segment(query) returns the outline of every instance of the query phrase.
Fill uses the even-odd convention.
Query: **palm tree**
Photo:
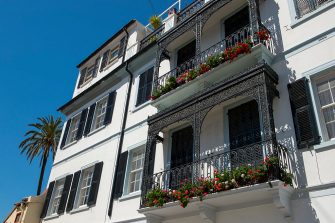
[[[41,168],[37,192],[37,195],[40,195],[45,168],[48,158],[51,153],[53,159],[54,159],[57,148],[59,142],[62,129],[61,125],[62,123],[61,117],[56,119],[52,116],[47,117],[42,117],[38,118],[39,122],[37,123],[27,125],[34,128],[25,133],[25,137],[28,137],[22,141],[19,146],[21,150],[21,154],[24,153],[26,154],[27,158],[30,162],[30,164],[35,157],[40,157],[40,164]]]

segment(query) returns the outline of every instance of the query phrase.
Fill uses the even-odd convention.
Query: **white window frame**
[[[88,198],[90,193],[94,171],[94,164],[83,168],[82,168],[79,181],[78,186],[76,193],[75,204],[75,209],[79,209],[83,207],[87,207]],[[84,177],[84,173],[87,171],[91,171],[91,173],[86,179],[88,178],[90,183],[83,186]],[[81,195],[82,190],[85,190],[84,196]],[[83,200],[81,200],[83,196],[84,197],[84,203],[80,204]]]
[[[61,179],[56,181],[55,184],[50,201],[49,206],[47,212],[47,216],[57,215],[58,210],[60,203],[61,198],[64,188],[65,182],[65,178],[63,178]],[[54,207],[57,206],[56,208]],[[56,202],[58,203],[55,203]]]
[[[75,138],[77,134],[79,127],[81,115],[81,112],[77,114],[71,118],[71,122],[69,130],[66,141],[65,145],[71,144],[72,143],[76,141],[76,138]],[[78,123],[77,121],[75,128],[74,126],[75,129],[73,129],[74,123],[75,125],[74,120],[77,119],[78,119]]]
[[[126,173],[124,181],[123,196],[126,195],[136,195],[140,192],[141,188],[143,172],[144,161],[145,155],[145,145],[146,141],[143,141],[139,143],[134,145],[133,146],[128,148],[128,157],[127,162]],[[134,191],[130,191],[130,173],[135,171],[133,170],[131,170],[131,166],[133,158],[133,154],[136,153],[140,152],[142,149],[143,155],[142,167],[138,169],[135,170],[136,172],[142,171],[141,177],[140,178],[139,189]]]
[[[108,103],[108,95],[105,96],[97,101],[96,104],[93,117],[91,128],[91,132],[92,132],[103,127],[104,126],[104,122],[103,124],[106,115]],[[103,123],[97,127],[96,128],[97,120],[98,112],[97,114],[98,109],[98,105],[102,103],[102,101],[105,101],[104,112],[99,114],[99,119],[101,116],[101,120],[98,122],[101,123]],[[100,121],[102,120],[102,122]]]
[[[324,142],[331,141],[335,141],[335,137],[333,138],[329,138],[329,134],[327,129],[326,127],[326,123],[322,110],[323,109],[320,102],[319,93],[317,89],[319,84],[320,84],[333,78],[334,73],[335,75],[335,70],[322,74],[320,74],[315,77],[311,78],[311,83],[313,92],[312,97],[314,97],[315,107],[316,113],[315,111],[317,121],[319,126],[320,133],[322,137],[322,141]],[[331,104],[324,107],[334,106],[335,102]]]

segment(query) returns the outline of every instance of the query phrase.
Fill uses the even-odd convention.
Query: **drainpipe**
[[[117,159],[115,169],[116,171],[117,166],[119,165],[120,159],[120,155],[122,151],[124,136],[127,118],[128,114],[129,104],[132,87],[133,78],[133,74],[128,68],[128,66],[129,64],[127,60],[125,70],[129,75],[129,82],[127,94],[125,109],[125,113],[123,117],[122,125],[120,135],[119,145],[118,148]],[[108,212],[109,217],[111,217],[112,213],[114,197],[115,189],[116,176],[117,176],[116,172],[114,171],[114,175],[113,180],[112,190],[109,207]]]
[[[129,36],[129,34],[126,27],[123,28],[123,29],[126,34],[126,39],[124,47],[124,50],[122,58],[122,64],[124,62],[127,48]],[[129,73],[128,70],[127,72]],[[127,66],[126,67],[127,69]]]

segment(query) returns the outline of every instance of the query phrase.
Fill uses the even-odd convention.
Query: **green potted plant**
[[[159,28],[162,24],[161,18],[155,15],[153,15],[149,20],[150,23],[153,28],[155,29]]]

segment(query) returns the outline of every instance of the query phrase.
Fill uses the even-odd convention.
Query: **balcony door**
[[[177,51],[177,67],[187,61],[194,57],[196,52],[196,42],[194,39],[192,42],[188,43],[188,44]]]
[[[235,149],[254,143],[261,141],[261,135],[259,115],[258,106],[257,102],[254,100],[243,104],[231,109],[228,111],[229,131],[230,149]]]
[[[192,166],[186,166],[184,165],[193,162],[193,130],[191,126],[187,127],[177,131],[172,134],[171,159],[171,171],[172,169],[170,180],[171,180],[170,184],[170,188],[174,188],[179,186],[180,181],[191,178],[192,174]]]
[[[231,35],[231,38],[226,39],[226,43],[227,47],[235,46],[234,45],[238,42],[243,42],[249,34],[247,30],[247,29],[240,31],[237,35],[236,33],[238,31],[242,28],[246,26],[250,23],[249,20],[249,7],[247,6],[230,17],[224,21],[224,36],[225,38]],[[234,32],[236,35],[232,35]]]

